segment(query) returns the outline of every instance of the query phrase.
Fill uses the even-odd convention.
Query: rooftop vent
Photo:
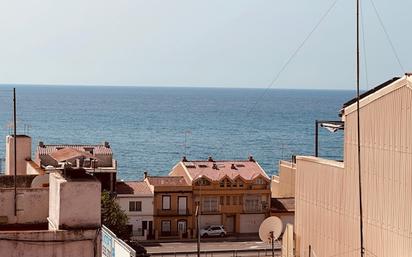
[[[231,164],[231,169],[237,169],[234,163]]]
[[[199,164],[199,166],[198,164],[199,168],[207,168],[208,166],[204,164]]]
[[[213,164],[212,168],[218,170],[218,167],[216,163],[213,163]]]
[[[187,162],[188,161],[186,157],[187,156],[183,156],[182,158],[182,162]]]
[[[213,158],[210,156],[209,155],[208,160],[209,162],[213,162]]]
[[[186,164],[185,162],[185,166],[188,168],[196,168],[196,165],[195,164],[191,162],[187,162]]]
[[[39,141],[39,147],[40,147],[44,148],[45,146],[43,141]]]
[[[255,162],[255,161],[252,155],[250,155],[248,159],[249,161],[254,162]]]
[[[109,148],[110,148],[110,146],[109,142],[105,141],[103,143],[104,147]]]
[[[245,167],[245,165],[243,164],[236,164],[236,167]]]

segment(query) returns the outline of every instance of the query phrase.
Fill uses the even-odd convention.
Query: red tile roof
[[[68,160],[75,158],[85,157],[86,158],[92,158],[96,159],[93,155],[88,152],[82,151],[74,148],[68,147],[50,153],[50,156],[57,161],[60,162]]]
[[[148,176],[147,179],[150,184],[154,186],[190,186],[185,180],[182,176]]]
[[[116,193],[119,194],[131,194],[140,195],[142,194],[147,195],[152,194],[152,193],[149,187],[145,181],[120,181],[116,182]]]
[[[93,149],[93,154],[104,155],[112,155],[112,149],[109,147],[104,146],[106,145],[44,145],[42,146],[37,146],[37,154],[40,155],[48,155],[60,149],[67,148],[72,148],[81,151],[88,151],[85,149]]]
[[[269,180],[269,178],[264,170],[260,166],[257,162],[253,161],[224,160],[220,160],[218,161],[192,161],[182,162],[192,179],[193,180],[197,180],[201,175],[206,177],[213,181],[218,181],[225,177],[227,177],[232,180],[237,179],[235,178],[240,177],[246,180],[253,180],[258,177],[261,176]]]

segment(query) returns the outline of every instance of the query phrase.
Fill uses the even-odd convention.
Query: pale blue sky
[[[289,57],[312,29],[334,0],[290,0],[286,1],[272,0],[210,0],[204,1],[190,0],[72,0],[68,1],[46,0],[0,0],[0,84],[14,83],[43,84],[170,86],[253,87],[267,87]],[[282,74],[273,88],[312,88],[353,89],[355,81],[354,51],[355,47],[354,15],[355,1],[339,0],[332,11]],[[370,86],[404,73],[397,62],[375,15],[370,0],[364,0],[366,45],[369,82]],[[412,60],[410,52],[412,35],[410,31],[412,0],[374,0],[393,42],[405,71],[412,71]]]

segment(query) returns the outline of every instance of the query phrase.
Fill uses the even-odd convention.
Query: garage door
[[[258,233],[260,225],[263,221],[265,219],[265,215],[263,214],[241,214],[240,217],[240,233]]]
[[[203,228],[209,225],[222,225],[221,216],[222,215],[201,215],[200,218],[200,227]]]

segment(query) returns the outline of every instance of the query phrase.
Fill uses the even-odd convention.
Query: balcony
[[[189,209],[173,209],[167,210],[161,209],[157,209],[156,214],[158,216],[187,216],[191,215],[191,213]]]
[[[202,209],[201,214],[217,214],[221,213],[221,207],[219,204],[218,206],[214,206],[204,207]]]

